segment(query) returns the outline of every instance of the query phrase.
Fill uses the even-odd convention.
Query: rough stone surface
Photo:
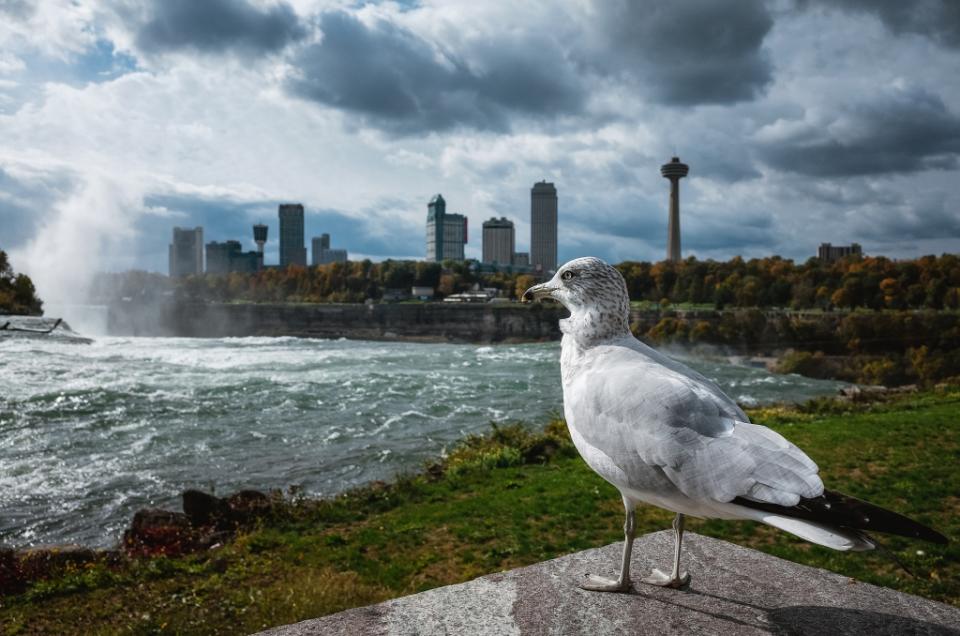
[[[622,594],[587,592],[576,586],[586,573],[613,575],[619,564],[621,544],[614,544],[475,580],[262,632],[261,636],[469,634],[511,635],[544,634],[654,634],[658,635],[779,634],[960,635],[960,609],[864,583],[829,572],[789,562],[725,542],[689,533],[685,534],[683,566],[693,576],[690,588],[680,591],[646,586],[638,580],[653,567],[664,568],[672,557],[673,537],[669,530],[637,539],[632,564],[633,592]]]

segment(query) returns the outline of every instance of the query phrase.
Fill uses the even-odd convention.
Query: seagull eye
[[[573,271],[569,270],[564,272],[561,276],[562,280],[570,280],[575,277],[575,273]]]

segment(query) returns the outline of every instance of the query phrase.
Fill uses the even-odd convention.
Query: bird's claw
[[[623,581],[594,575],[588,575],[584,581],[579,585],[582,589],[590,591],[611,592],[627,592],[630,588],[630,584],[628,580]]]
[[[643,582],[647,584],[676,589],[679,589],[689,584],[690,580],[689,574],[685,572],[677,576],[671,576],[658,569],[654,569],[649,576],[642,579]]]

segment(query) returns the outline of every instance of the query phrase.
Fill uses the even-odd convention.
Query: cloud
[[[251,54],[272,53],[305,36],[307,32],[294,11],[288,4],[281,2],[266,8],[260,8],[244,0],[153,0],[149,19],[139,28],[135,41],[141,50],[150,53],[163,53],[187,49],[207,53],[219,53],[236,50]]]
[[[0,249],[8,250],[27,242],[42,224],[47,211],[70,192],[74,185],[74,179],[64,172],[39,172],[21,167],[0,165],[0,245]]]
[[[587,94],[557,45],[547,37],[527,33],[519,39],[503,38],[472,48],[473,61],[431,43],[406,28],[379,18],[370,26],[348,13],[337,11],[321,15],[322,40],[301,50],[292,60],[296,71],[287,84],[293,94],[357,115],[371,125],[398,134],[443,131],[459,127],[507,132],[513,113],[549,117],[581,111]]]
[[[921,89],[895,88],[871,100],[837,108],[810,108],[798,119],[781,119],[760,129],[756,135],[758,153],[770,165],[780,170],[818,177],[843,177],[860,175],[956,169],[960,149],[960,117],[948,110],[940,97]]]
[[[673,105],[726,104],[754,100],[773,79],[772,65],[762,45],[774,22],[763,0],[743,0],[735,2],[720,0],[686,0],[682,2],[640,2],[603,0],[593,5],[601,15],[603,27],[586,53],[587,62],[606,71],[632,77],[641,84],[644,93],[655,101]]]
[[[800,0],[799,5],[803,7],[818,5],[830,9],[871,14],[877,17],[890,32],[898,35],[915,34],[927,37],[945,46],[956,48],[960,48],[960,4],[954,0],[914,0],[907,2],[900,0]]]

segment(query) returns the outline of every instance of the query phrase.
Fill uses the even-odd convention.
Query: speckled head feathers
[[[568,262],[559,268],[551,280],[528,291],[532,297],[548,296],[560,302],[571,311],[571,317],[561,322],[563,331],[583,340],[595,340],[621,336],[629,333],[629,299],[625,282],[620,272],[597,257],[583,257]]]

